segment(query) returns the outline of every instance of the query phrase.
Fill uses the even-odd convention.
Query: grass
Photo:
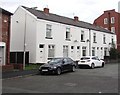
[[[29,70],[38,69],[40,65],[38,64],[28,64],[25,66],[25,70]]]

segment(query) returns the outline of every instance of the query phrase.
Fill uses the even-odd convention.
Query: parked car
[[[54,58],[52,59],[47,63],[39,67],[39,70],[41,74],[47,73],[51,73],[59,75],[63,72],[68,71],[73,71],[74,73],[76,65],[72,59],[70,58],[66,58],[62,57],[60,58]]]
[[[92,68],[92,69],[96,67],[104,67],[105,63],[102,59],[101,61],[97,56],[85,56],[83,57],[82,57],[78,63],[78,65],[79,67],[84,66],[88,66]]]

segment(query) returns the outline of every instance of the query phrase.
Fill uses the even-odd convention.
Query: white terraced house
[[[86,55],[93,56],[97,56],[103,60],[104,56],[109,56],[109,51],[112,42],[116,43],[116,36],[115,34],[110,32],[110,31],[100,27],[92,25],[92,24],[81,21],[79,21],[79,19],[76,15],[73,19],[65,17],[50,13],[48,8],[44,8],[44,10],[43,11],[37,10],[34,8],[30,8],[22,6],[19,6],[12,17],[11,36],[11,45],[10,49],[11,53],[11,59],[14,59],[10,62],[13,63],[21,63],[23,59],[23,52],[26,52],[26,62],[33,63],[45,63],[50,59],[54,57],[69,57],[73,59],[75,61],[79,60],[82,56],[88,56]]]

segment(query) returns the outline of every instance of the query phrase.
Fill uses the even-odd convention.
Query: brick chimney
[[[74,21],[79,21],[79,17],[78,16],[74,16]]]
[[[49,8],[44,8],[44,13],[49,14]]]

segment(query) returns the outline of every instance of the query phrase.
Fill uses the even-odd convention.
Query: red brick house
[[[10,64],[10,30],[11,16],[13,14],[1,8],[0,9],[0,65],[6,65]]]
[[[104,13],[96,19],[95,19],[93,24],[99,26],[100,26],[111,31],[111,32],[115,32],[117,36],[117,48],[120,53],[120,13],[116,12],[114,8],[113,10],[110,10],[104,11]]]

